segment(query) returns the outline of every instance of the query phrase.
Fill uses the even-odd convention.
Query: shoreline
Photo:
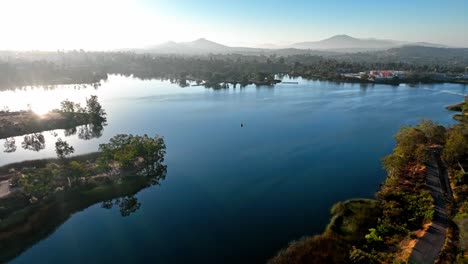
[[[316,75],[310,75],[290,74],[287,72],[280,72],[275,75],[289,75],[292,79],[301,78],[305,80],[313,80],[334,82],[338,83],[361,84],[380,84],[393,86],[397,86],[401,84],[414,85],[429,84],[442,84],[447,83],[468,85],[468,80],[439,80],[417,79],[408,81],[406,80],[396,80],[398,81],[390,80],[378,81],[361,79],[357,78],[352,78],[340,75],[340,77],[327,77]],[[273,87],[277,84],[282,83],[297,84],[297,82],[291,82],[285,81],[284,83],[281,79],[263,80],[244,80],[246,81],[227,79],[228,80],[218,81],[202,80],[194,78],[185,78],[183,79],[174,79],[179,86],[183,88],[189,86],[202,86],[206,88],[219,89],[228,88],[230,85],[244,87],[248,85],[263,86],[268,86]],[[69,85],[66,83],[55,83],[39,85],[37,86],[44,86],[51,85],[55,86],[64,85]],[[9,90],[23,89],[30,86],[13,86]],[[148,79],[152,80],[166,80],[162,77],[155,77]],[[89,85],[89,83],[78,83],[75,85]],[[190,84],[186,82],[192,82],[196,84]],[[146,80],[146,79],[135,77],[142,80]],[[99,85],[94,87],[98,90]],[[123,74],[115,74],[119,76]]]
[[[48,236],[74,214],[96,204],[101,203],[101,208],[108,209],[115,208],[119,210],[122,217],[127,217],[137,211],[141,205],[136,194],[143,189],[159,184],[165,179],[167,168],[163,163],[165,152],[165,144],[161,137],[157,136],[151,138],[147,136],[118,135],[107,144],[103,144],[99,151],[73,157],[60,156],[56,158],[24,161],[6,165],[0,167],[0,177],[11,183],[8,194],[0,198],[0,262],[5,262],[14,258],[39,241]],[[115,157],[120,157],[124,153],[131,153],[126,160],[116,160]],[[150,147],[154,155],[144,155]],[[121,144],[115,142],[123,138],[128,139]]]
[[[393,153],[383,159],[383,164],[387,172],[386,178],[376,193],[376,208],[381,211],[374,216],[367,212],[361,212],[362,223],[375,222],[359,233],[355,233],[356,239],[347,239],[344,234],[335,233],[333,237],[329,237],[330,229],[338,223],[342,224],[341,228],[346,229],[350,222],[340,221],[341,216],[334,214],[336,208],[340,203],[335,204],[332,209],[332,217],[324,232],[321,234],[304,238],[299,241],[294,241],[277,253],[269,264],[280,264],[287,263],[291,260],[297,260],[293,263],[309,263],[308,260],[320,259],[321,262],[310,262],[311,263],[378,263],[398,260],[405,263],[422,258],[417,252],[429,250],[431,254],[423,253],[424,257],[431,260],[451,258],[441,254],[450,251],[453,247],[446,248],[445,244],[449,231],[445,232],[448,225],[444,225],[448,218],[445,211],[445,193],[451,193],[446,187],[448,179],[443,179],[445,185],[437,185],[441,188],[434,191],[434,178],[442,177],[441,172],[434,176],[434,161],[440,159],[445,141],[437,147],[439,139],[440,128],[444,131],[442,135],[445,137],[445,128],[430,121],[411,127],[404,127],[395,136],[397,143]],[[423,146],[427,154],[413,154],[409,156],[403,162],[399,158],[402,153],[411,153]],[[437,248],[428,247],[428,240],[438,240]],[[435,229],[439,232],[438,236],[433,235]],[[437,161],[437,165],[441,167],[442,161]],[[415,145],[406,145],[413,140]],[[446,220],[440,219],[444,214]],[[320,251],[323,247],[328,249]],[[355,201],[359,198],[348,200]],[[427,139],[417,139],[423,137]]]
[[[131,177],[126,177],[120,182],[104,184],[99,184],[93,187],[82,187],[56,193],[53,197],[35,204],[31,204],[24,208],[14,213],[0,222],[0,262],[6,262],[16,257],[39,241],[45,238],[74,214],[96,204],[122,197],[129,197],[148,187],[152,186],[150,178],[143,176],[133,176]],[[21,197],[12,197],[12,199],[21,199]]]
[[[20,111],[16,112],[0,112],[0,139],[21,136],[30,134],[59,129],[68,129],[82,125],[90,124],[90,115],[86,113],[73,113],[73,117],[66,113],[55,111],[50,112],[43,115],[39,115],[31,111]]]

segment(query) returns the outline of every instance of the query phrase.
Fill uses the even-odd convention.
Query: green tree
[[[110,139],[109,144],[100,144],[100,151],[102,152],[99,163],[102,164],[109,163],[113,161],[117,162],[121,169],[128,170],[135,169],[139,167],[143,167],[143,171],[148,175],[152,174],[157,170],[159,165],[163,162],[166,148],[163,138],[158,136],[152,138],[146,135],[142,136],[138,136],[119,134]]]
[[[61,105],[61,109],[60,110],[65,113],[75,113],[76,109],[76,107],[75,103],[67,99],[63,101],[62,101],[60,105]]]
[[[427,146],[422,144],[421,144],[417,146],[414,153],[415,160],[417,164],[424,165],[429,159],[429,153],[428,155],[429,150]]]
[[[369,233],[365,235],[365,238],[369,244],[379,244],[383,242],[383,238],[378,234],[376,229],[374,228],[370,228],[369,231]]]
[[[89,99],[86,99],[86,110],[89,115],[90,113],[91,118],[90,122],[101,122],[105,121],[106,112],[104,110],[98,100],[98,98],[96,95],[92,95]]]
[[[430,144],[434,144],[441,145],[445,144],[446,136],[446,130],[444,126],[439,125],[433,121],[431,120],[423,120],[425,119],[421,120],[417,127],[420,130],[424,133],[428,140],[429,145]]]
[[[416,127],[405,126],[401,128],[395,136],[397,142],[397,146],[394,150],[394,155],[396,155],[403,159],[403,163],[408,164],[408,162],[415,159],[415,152],[419,145],[426,145],[428,141],[426,135],[420,130]]]
[[[78,182],[81,177],[85,177],[89,176],[88,171],[86,165],[77,161],[71,161],[67,169],[67,173],[74,182]]]
[[[459,160],[466,153],[467,149],[467,142],[461,126],[456,126],[448,131],[447,141],[444,148],[442,156],[444,160],[450,164],[453,164]]]
[[[382,159],[382,163],[389,176],[391,177],[399,175],[404,165],[404,160],[399,156],[394,154],[390,154]]]
[[[166,147],[163,138],[158,136],[152,138],[145,134],[144,136],[134,138],[136,153],[137,156],[142,158],[144,163],[145,173],[149,175],[155,173],[156,169],[157,169],[157,165],[164,161],[164,157],[166,152]]]
[[[30,168],[24,170],[22,175],[18,182],[19,186],[23,188],[23,192],[31,197],[42,198],[52,193],[55,188],[54,184],[55,180],[60,174],[60,169],[57,165],[53,164],[49,164],[44,168],[36,169]]]

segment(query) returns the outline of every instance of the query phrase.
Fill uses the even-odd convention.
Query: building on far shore
[[[397,78],[400,80],[401,80],[405,79],[406,75],[406,72],[404,71],[383,70],[371,70],[370,72],[369,70],[369,75],[376,80],[380,81],[384,81],[392,79]]]

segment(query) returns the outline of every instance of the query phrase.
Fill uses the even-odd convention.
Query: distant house
[[[382,77],[390,77],[394,75],[390,72],[388,71],[381,71],[380,73]]]

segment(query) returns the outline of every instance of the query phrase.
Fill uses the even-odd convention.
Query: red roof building
[[[392,75],[392,73],[387,71],[382,71],[381,74],[381,76],[386,77],[391,77]]]

